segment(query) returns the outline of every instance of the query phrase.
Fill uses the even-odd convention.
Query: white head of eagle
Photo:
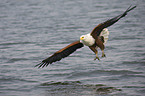
[[[80,42],[87,46],[91,46],[94,45],[95,41],[95,39],[89,34],[91,33],[84,35],[80,36]]]

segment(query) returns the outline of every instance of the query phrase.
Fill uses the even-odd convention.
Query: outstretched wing
[[[67,57],[68,56],[75,51],[80,48],[84,46],[80,41],[75,41],[77,42],[74,42],[60,50],[56,52],[51,56],[42,61],[41,63],[36,65],[35,67],[39,66],[38,67],[38,68],[42,67],[42,68],[49,65],[50,64],[52,64],[54,62],[59,61],[63,58]]]
[[[91,35],[95,38],[100,35],[100,34],[103,29],[108,27],[112,25],[117,22],[117,21],[123,17],[125,17],[129,11],[133,10],[133,9],[137,7],[135,6],[131,7],[131,5],[124,13],[117,16],[102,23],[96,26],[91,33]]]

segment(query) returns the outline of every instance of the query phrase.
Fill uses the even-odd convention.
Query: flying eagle
[[[122,18],[123,17],[125,17],[129,11],[130,11],[137,7],[135,6],[131,7],[131,5],[125,12],[117,16],[106,21],[102,23],[101,23],[94,28],[91,33],[84,35],[80,36],[80,40],[78,41],[76,41],[67,46],[60,50],[56,52],[52,55],[44,60],[39,64],[36,65],[36,68],[38,65],[38,68],[42,67],[42,68],[49,65],[50,64],[52,64],[54,62],[59,61],[63,58],[67,57],[68,56],[78,49],[83,47],[85,45],[89,47],[96,55],[97,56],[93,59],[96,60],[96,59],[100,60],[98,56],[98,53],[97,48],[99,47],[101,49],[102,53],[102,57],[105,57],[104,48],[105,48],[104,44],[107,42],[108,38],[109,32],[107,28],[108,27],[112,25]]]

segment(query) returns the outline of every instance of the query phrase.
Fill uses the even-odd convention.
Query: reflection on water
[[[145,4],[143,0],[131,1],[133,0],[63,0],[1,0],[0,7],[0,96],[83,96],[113,96],[111,95],[120,96],[143,96],[145,93],[144,89],[145,89],[145,43],[145,33],[144,22],[145,18],[144,14]],[[48,68],[38,69],[33,67],[52,54],[56,51],[73,42],[74,41],[78,40],[81,35],[91,32],[94,27],[98,24],[108,19],[118,15],[131,5],[137,5],[137,8],[129,13],[129,14],[114,25],[109,28],[110,33],[108,42],[107,42],[105,51],[107,58],[101,58],[100,57],[101,61],[94,61],[93,59],[95,55],[86,47],[83,48],[77,51],[73,54],[66,58],[47,67]],[[99,56],[101,56],[101,53],[99,49]]]

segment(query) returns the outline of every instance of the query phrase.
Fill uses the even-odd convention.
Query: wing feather
[[[135,8],[137,7],[135,6],[131,7],[131,5],[125,12],[117,16],[102,23],[96,26],[91,33],[91,35],[95,38],[100,35],[100,34],[103,29],[108,27],[112,25],[117,22],[117,21],[123,17],[124,17],[128,14],[126,13],[134,9]]]
[[[80,41],[75,41],[77,42],[74,42],[60,50],[56,52],[51,56],[45,59],[39,64],[38,63],[35,67],[39,66],[38,67],[38,68],[42,67],[42,68],[49,65],[50,64],[52,64],[54,62],[59,61],[63,58],[67,57],[68,56],[75,51],[80,48],[84,46],[81,42],[80,44]]]

